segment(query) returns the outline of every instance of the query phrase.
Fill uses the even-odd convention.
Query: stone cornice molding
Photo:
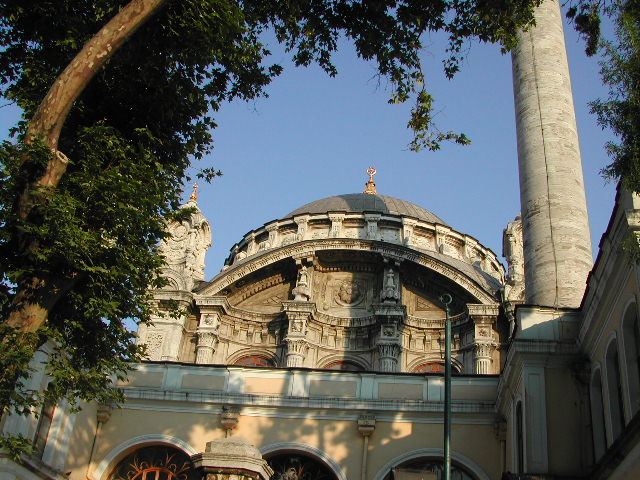
[[[347,239],[321,239],[301,242],[271,250],[253,258],[248,258],[243,262],[229,267],[215,278],[197,294],[197,298],[206,297],[211,294],[216,294],[249,274],[269,265],[290,257],[303,255],[312,256],[318,251],[329,250],[351,250],[378,253],[384,256],[389,256],[417,264],[442,275],[452,281],[471,294],[482,304],[495,304],[496,300],[492,294],[454,266],[443,261],[446,257],[441,260],[435,258],[427,253],[420,252],[401,246],[378,241]]]

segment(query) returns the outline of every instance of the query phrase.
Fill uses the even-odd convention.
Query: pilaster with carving
[[[342,223],[344,219],[345,215],[343,214],[332,214],[332,213],[328,215],[331,222],[331,226],[330,230],[329,237],[334,238],[341,237],[342,231]]]
[[[196,352],[196,364],[207,364],[214,363],[214,356],[219,340],[220,312],[205,312],[201,314],[200,320],[196,334],[197,339]]]
[[[378,367],[381,372],[395,372],[399,371],[399,358],[402,351],[402,341],[401,328],[404,322],[403,321],[406,316],[406,310],[404,305],[392,304],[378,304],[373,306],[377,322],[380,327],[376,345],[378,356]]]
[[[146,359],[154,361],[179,361],[180,352],[186,330],[186,325],[191,309],[193,297],[189,292],[171,292],[157,289],[154,293],[154,303],[157,310],[151,315],[151,324],[139,327],[137,344],[146,345]],[[170,310],[167,305],[168,300],[178,310]]]
[[[468,304],[467,306],[469,313],[474,325],[474,338],[473,353],[475,373],[480,374],[490,374],[499,373],[494,363],[494,355],[498,345],[496,339],[497,335],[494,331],[495,326],[499,312],[499,305]]]
[[[369,214],[365,214],[366,228],[366,239],[371,240],[379,240],[378,223],[381,218],[381,215]]]
[[[284,302],[283,306],[288,322],[287,334],[284,340],[286,351],[285,357],[287,367],[299,367],[304,366],[309,346],[307,339],[308,323],[315,309],[315,304],[307,302]]]
[[[295,217],[294,220],[297,225],[297,232],[296,237],[297,241],[302,241],[306,239],[307,227],[309,215],[305,215],[303,216]]]
[[[417,223],[415,220],[403,217],[402,220],[402,234],[403,244],[410,247],[414,245],[414,229]]]
[[[278,240],[279,236],[278,231],[278,222],[276,222],[266,226],[266,229],[268,233],[268,244],[269,248],[273,248],[277,246],[278,246]]]

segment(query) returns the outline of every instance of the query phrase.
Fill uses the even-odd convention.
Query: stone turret
[[[205,255],[212,242],[211,228],[209,222],[201,212],[197,203],[197,183],[188,203],[181,208],[193,208],[193,212],[188,218],[181,221],[172,221],[167,223],[167,232],[171,235],[160,243],[159,251],[165,258],[166,266],[163,270],[163,275],[169,282],[168,289],[191,291],[195,282],[205,280]]]
[[[525,303],[555,307],[579,307],[584,290],[586,279],[593,261],[580,151],[560,7],[558,0],[547,0],[535,10],[536,26],[520,34],[520,43],[513,52],[513,73],[520,180],[522,224],[524,236],[525,285]]]
[[[175,361],[179,360],[188,321],[188,314],[194,301],[192,291],[199,281],[204,280],[205,256],[212,239],[210,224],[199,208],[197,202],[197,183],[188,203],[181,208],[192,208],[192,214],[181,221],[167,221],[166,230],[170,235],[160,243],[159,250],[166,260],[161,275],[168,282],[162,289],[153,291],[158,310],[152,317],[153,325],[140,325],[138,332],[138,342],[146,346],[147,359],[157,361],[162,360]],[[198,330],[199,350],[197,354],[198,363],[209,363],[217,341],[214,328],[206,322],[212,321],[211,317],[203,317],[204,327]],[[169,300],[176,302],[181,312],[177,317],[174,312],[167,310],[162,304]]]

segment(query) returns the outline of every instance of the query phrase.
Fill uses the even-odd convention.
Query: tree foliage
[[[450,77],[458,71],[467,39],[498,43],[507,49],[515,44],[517,30],[531,21],[536,0],[245,0],[169,0],[111,56],[72,105],[56,146],[70,161],[58,185],[37,188],[37,202],[25,217],[20,215],[20,199],[45,172],[54,155],[42,140],[25,136],[32,119],[50,87],[86,42],[127,4],[127,0],[8,0],[0,2],[0,80],[3,96],[24,109],[24,120],[16,126],[17,142],[5,142],[0,149],[0,314],[3,319],[23,308],[25,298],[42,306],[47,314],[46,325],[27,335],[6,324],[0,325],[0,408],[29,412],[42,402],[41,395],[16,388],[28,373],[27,361],[46,337],[57,347],[48,368],[54,382],[46,394],[52,398],[97,399],[102,402],[119,393],[110,387],[109,375],[124,376],[127,363],[142,357],[123,321],[147,322],[151,315],[148,286],[158,285],[157,274],[162,263],[156,245],[163,236],[163,219],[175,213],[188,166],[210,152],[215,113],[224,102],[259,97],[272,78],[281,73],[281,66],[268,64],[269,51],[260,38],[270,28],[291,54],[296,65],[319,64],[330,76],[337,73],[330,59],[342,35],[354,43],[359,57],[376,62],[380,75],[391,81],[391,103],[415,102],[409,125],[415,131],[414,149],[437,149],[442,141],[468,142],[463,134],[438,131],[433,123],[431,102],[419,57],[425,33],[444,30],[450,39],[443,73]],[[201,175],[211,179],[218,172],[206,169]]]
[[[609,95],[607,99],[600,99],[591,103],[591,111],[596,114],[599,124],[604,128],[609,128],[617,138],[617,141],[608,142],[606,148],[612,162],[601,171],[605,177],[622,181],[625,188],[636,193],[640,193],[640,2],[636,0],[626,0],[613,3],[607,13],[613,17],[615,28],[615,38],[602,43],[601,75],[604,84],[609,87]]]

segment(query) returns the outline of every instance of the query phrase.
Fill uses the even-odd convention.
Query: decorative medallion
[[[340,285],[336,292],[334,294],[334,299],[337,304],[342,306],[349,307],[359,304],[364,299],[364,293],[362,285],[357,281],[351,281],[345,280]]]

